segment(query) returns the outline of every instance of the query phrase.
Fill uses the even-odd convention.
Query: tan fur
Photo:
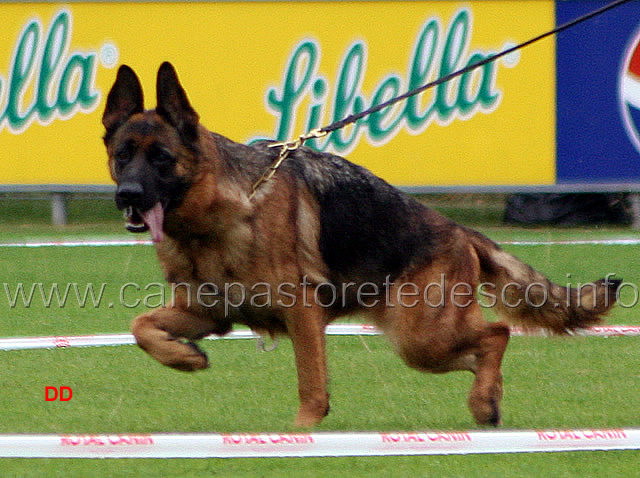
[[[506,302],[498,299],[496,304],[498,312],[506,319],[527,329],[542,329],[555,334],[569,334],[581,329],[600,323],[604,314],[614,305],[616,298],[616,287],[613,282],[599,281],[584,285],[579,288],[567,288],[553,283],[541,274],[511,255],[502,250],[493,242],[476,233],[470,235],[475,250],[483,259],[483,269],[480,278],[481,282],[489,282],[496,285],[496,291],[506,290]]]

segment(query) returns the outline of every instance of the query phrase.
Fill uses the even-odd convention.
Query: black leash
[[[343,119],[322,128],[318,128],[291,141],[270,144],[269,147],[281,147],[279,157],[253,186],[249,199],[253,198],[261,184],[271,179],[281,164],[288,156],[289,152],[298,149],[307,139],[323,137],[334,131],[356,122],[360,119],[408,98],[419,94],[429,89],[451,80],[484,65],[497,60],[511,53],[524,48],[545,38],[561,32],[602,14],[632,0],[616,0],[600,8],[578,17],[551,30],[482,60],[468,65],[465,67],[424,85],[408,91],[403,94],[386,101],[356,114],[352,114]]]
[[[343,119],[318,129],[320,133],[328,133],[342,128],[357,121],[362,118],[424,91],[444,83],[486,64],[497,60],[504,56],[526,47],[549,36],[556,34],[588,20],[605,12],[626,3],[631,0],[616,0],[592,12],[588,13],[533,38],[480,61],[471,64],[461,69],[439,78],[434,81],[409,91],[401,95],[356,114],[353,114]]]

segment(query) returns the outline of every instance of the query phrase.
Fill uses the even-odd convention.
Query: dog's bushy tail
[[[510,254],[504,251],[491,240],[473,230],[467,230],[472,244],[479,258],[481,270],[480,279],[481,283],[480,292],[495,302],[498,314],[513,323],[527,329],[543,329],[553,334],[568,334],[602,322],[602,318],[616,302],[617,291],[622,281],[610,277],[576,287],[565,287],[553,283],[540,273]]]

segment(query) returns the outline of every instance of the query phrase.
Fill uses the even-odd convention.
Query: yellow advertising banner
[[[0,184],[110,184],[102,138],[101,117],[106,97],[120,64],[129,64],[142,79],[148,109],[155,107],[155,74],[162,61],[171,60],[204,126],[242,143],[262,138],[287,139],[364,109],[512,46],[554,27],[554,5],[552,0],[528,1],[477,0],[463,3],[450,1],[235,2],[2,4],[3,33],[0,43]],[[309,145],[348,157],[398,186],[554,184],[555,178],[555,98],[554,41],[548,40],[486,65],[418,96],[383,110]]]

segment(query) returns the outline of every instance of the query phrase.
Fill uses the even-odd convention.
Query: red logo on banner
[[[151,435],[64,435],[60,437],[60,444],[64,446],[105,446],[110,445],[114,446],[127,445],[153,445],[154,443]]]
[[[539,440],[544,441],[563,441],[586,440],[610,440],[627,439],[628,437],[623,429],[601,429],[599,430],[556,430],[538,431],[537,434]]]
[[[619,94],[621,105],[622,118],[627,134],[637,150],[640,152],[640,31],[638,31],[630,41],[623,62],[623,67],[619,74]]]
[[[314,443],[313,437],[308,434],[222,434],[223,444],[228,445],[265,445],[308,444]]]

